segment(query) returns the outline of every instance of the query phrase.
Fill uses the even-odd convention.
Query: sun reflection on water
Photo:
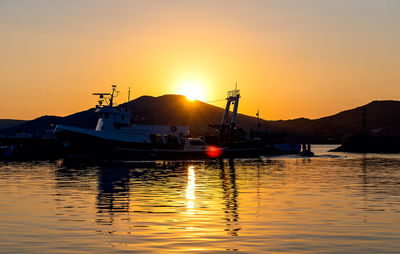
[[[195,178],[196,178],[195,173],[194,166],[189,166],[188,169],[188,175],[186,191],[186,197],[187,201],[186,202],[187,212],[191,214],[193,214],[194,210],[195,200],[195,187],[196,189]]]

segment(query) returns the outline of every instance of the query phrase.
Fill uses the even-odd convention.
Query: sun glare
[[[178,89],[178,93],[183,95],[189,100],[193,101],[195,100],[199,100],[204,101],[205,99],[205,93],[203,84],[197,81],[183,81],[180,85]]]

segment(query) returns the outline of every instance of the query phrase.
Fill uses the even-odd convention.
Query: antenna
[[[116,85],[112,85],[112,92],[110,93],[93,93],[93,95],[99,96],[99,105],[97,106],[101,107],[103,102],[108,103],[108,107],[109,106],[113,107],[113,101],[115,96],[116,98],[119,93],[119,91],[116,91]],[[110,97],[105,97],[105,96],[109,96]]]
[[[112,95],[109,93],[93,93],[93,95],[97,95],[100,96],[101,99],[104,98],[104,95]]]
[[[95,107],[101,107],[104,101],[107,102],[105,98],[104,97],[104,96],[108,96],[112,94],[109,93],[93,93],[93,95],[99,96],[99,98],[98,103],[100,104]]]
[[[130,92],[131,90],[129,85],[128,90],[128,100],[126,106],[126,111],[129,112],[130,106],[129,108],[130,98]]]
[[[110,101],[109,104],[109,106],[113,107],[114,103],[113,102],[115,96],[116,98],[119,93],[119,91],[116,91],[116,85],[112,85],[112,90],[111,97],[109,101]]]

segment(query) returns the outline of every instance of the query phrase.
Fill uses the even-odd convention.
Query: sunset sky
[[[303,117],[317,118],[365,104],[373,100],[400,100],[400,0],[345,0],[323,1],[319,0],[287,1],[216,1],[103,1],[99,0],[85,1],[44,1],[0,0],[0,118],[31,119],[44,115],[55,115],[64,116],[96,106],[96,99],[91,92],[109,91],[111,84],[116,84],[121,92],[126,92],[129,86],[133,89],[131,98],[147,95],[177,94],[189,90],[184,86],[193,86],[190,91],[198,89],[196,93],[206,102],[225,98],[227,90],[233,89],[237,81],[242,97],[239,112],[255,116],[258,108],[262,118],[271,120]],[[127,96],[118,97],[118,102],[126,102]],[[225,102],[219,101],[212,104],[223,107]]]

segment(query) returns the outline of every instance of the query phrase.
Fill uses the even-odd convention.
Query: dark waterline
[[[215,252],[238,251],[246,253],[274,252],[373,253],[397,253],[400,245],[400,155],[389,155],[328,153],[329,146],[314,146],[313,150],[319,156],[312,158],[302,158],[294,156],[264,158],[260,160],[232,160],[204,162],[200,161],[165,163],[128,163],[101,165],[72,165],[48,162],[0,163],[0,252],[13,253],[136,252],[140,253],[163,252]]]

